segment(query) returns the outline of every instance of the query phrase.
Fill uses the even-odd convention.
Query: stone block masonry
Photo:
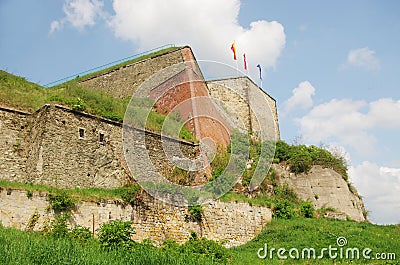
[[[71,227],[80,225],[88,228],[96,234],[102,224],[117,219],[127,221],[132,221],[136,232],[133,236],[134,241],[141,241],[148,238],[154,241],[158,246],[166,239],[172,239],[179,243],[183,243],[189,239],[192,231],[205,238],[217,241],[223,242],[226,247],[238,246],[247,242],[254,238],[272,218],[270,209],[264,207],[252,206],[246,203],[225,202],[215,201],[203,205],[202,222],[190,221],[188,208],[169,205],[156,200],[146,194],[141,200],[133,205],[124,205],[118,201],[105,200],[97,202],[82,201],[76,204],[68,221]],[[6,190],[0,188],[0,220],[5,227],[13,227],[24,230],[35,211],[39,212],[39,218],[33,230],[41,230],[45,223],[54,218],[54,214],[45,210],[48,206],[47,194],[34,191],[29,199],[25,190]]]
[[[57,105],[47,105],[32,114],[20,112],[4,108],[0,110],[1,144],[0,157],[3,162],[0,166],[0,179],[49,185],[60,188],[89,187],[114,188],[133,183],[134,179],[126,164],[123,152],[122,141],[122,124]],[[198,145],[166,137],[161,140],[160,135],[146,131],[146,148],[149,152],[150,159],[160,172],[172,172],[174,166],[165,155],[161,141],[178,141],[183,154],[189,157],[195,157],[198,151]]]
[[[234,113],[230,113],[232,117],[238,120],[241,120],[247,130],[259,135],[263,132],[266,134],[264,139],[275,140],[280,140],[280,135],[276,102],[274,99],[260,88],[247,77],[239,77],[237,78],[231,78],[207,81],[207,84],[210,96],[224,103]]]
[[[27,125],[27,117],[29,114],[21,111],[0,107],[0,179],[6,179],[14,181],[18,181],[20,176],[25,174],[26,157],[23,150],[24,136],[22,132]]]

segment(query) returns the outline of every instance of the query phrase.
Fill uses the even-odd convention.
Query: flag
[[[244,69],[247,70],[247,63],[246,58],[246,54],[243,54],[244,60]]]
[[[234,41],[231,46],[231,49],[233,53],[234,60],[237,60],[236,51],[236,45]]]
[[[261,69],[261,67],[259,63],[257,66],[259,69],[259,76],[260,80],[262,80]]]

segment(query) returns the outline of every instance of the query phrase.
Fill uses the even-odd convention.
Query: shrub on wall
[[[140,192],[141,188],[138,183],[128,187],[124,187],[120,188],[120,191],[119,191],[121,198],[125,204],[126,203],[133,204],[135,201],[139,192]]]
[[[194,206],[189,206],[189,212],[191,219],[192,220],[197,222],[201,222],[202,218],[202,216],[203,210],[201,205],[192,205]]]
[[[51,221],[50,230],[50,235],[54,237],[55,238],[62,238],[67,237],[69,231],[68,227],[67,220],[71,216],[70,213],[65,213],[61,214],[57,214],[55,215],[55,219]]]
[[[348,179],[347,170],[347,165],[345,159],[342,155],[338,154],[333,154],[329,151],[323,148],[317,147],[313,145],[309,146],[301,145],[289,145],[282,141],[277,141],[276,144],[275,154],[274,158],[274,162],[285,162],[289,163],[291,172],[298,174],[301,173],[307,173],[310,169],[312,165],[320,165],[324,167],[330,168],[334,170],[338,173],[346,180]]]
[[[66,193],[62,191],[57,192],[59,193],[52,193],[48,194],[48,196],[50,203],[50,208],[56,212],[63,212],[71,210],[74,205],[75,205],[73,199]]]

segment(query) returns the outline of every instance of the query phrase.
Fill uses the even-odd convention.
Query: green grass
[[[7,189],[11,188],[12,189],[26,190],[27,194],[34,191],[44,192],[57,194],[60,193],[65,193],[71,197],[76,201],[82,201],[80,200],[89,201],[93,201],[97,202],[103,199],[108,199],[112,200],[115,199],[119,199],[124,200],[126,195],[135,185],[130,186],[126,186],[113,189],[91,188],[83,188],[63,189],[59,189],[45,185],[39,184],[26,183],[14,182],[6,180],[0,180],[0,188]]]
[[[4,105],[33,112],[47,103],[57,103],[68,106],[79,111],[83,111],[117,121],[122,122],[124,117],[125,111],[130,101],[130,98],[115,98],[108,94],[103,92],[83,87],[74,80],[53,88],[46,89],[36,84],[27,81],[21,77],[15,76],[0,70],[0,105]],[[145,125],[147,129],[159,134],[166,116],[151,111]],[[173,128],[180,128],[179,133],[180,138],[188,141],[195,142],[195,138],[186,127],[181,122],[176,119],[172,119],[171,123]],[[143,108],[138,108],[138,111],[144,114],[148,112]],[[170,132],[166,130],[166,134],[175,137],[176,135],[167,134]]]
[[[79,76],[73,80],[77,81],[83,81],[88,79],[108,72],[118,68],[138,62],[145,59],[154,57],[176,50],[183,48],[181,47],[170,47],[148,54],[146,54],[142,56],[123,62],[95,72],[87,74],[87,75]]]
[[[110,250],[104,250],[98,240],[94,239],[84,241],[68,238],[56,238],[35,232],[24,232],[9,228],[0,227],[0,264],[7,264],[219,264],[211,259],[217,255],[225,255],[229,258],[227,264],[379,264],[399,264],[400,256],[400,225],[380,226],[367,223],[358,223],[350,221],[341,221],[329,219],[314,219],[297,218],[289,220],[274,219],[256,238],[244,245],[232,248],[223,253],[218,247],[203,241],[188,242],[180,247],[170,240],[167,247],[157,248],[147,244],[137,244],[131,249],[118,248]],[[269,250],[283,248],[287,250],[294,248],[299,249],[301,258],[301,250],[305,248],[315,248],[318,257],[322,248],[337,247],[337,237],[343,237],[347,238],[347,245],[343,246],[344,254],[342,258],[331,259],[326,251],[323,259],[295,259],[279,260],[275,250],[272,259],[268,257],[264,259],[259,259],[256,252],[267,244]],[[392,253],[396,254],[396,260],[387,261],[367,260],[363,258],[359,259],[345,259],[346,248],[357,248],[362,250],[369,247],[372,251],[370,255],[372,258],[377,253]],[[339,250],[333,253],[340,254]]]
[[[86,242],[67,238],[55,238],[42,235],[36,232],[32,232],[28,233],[9,228],[9,229],[0,227],[0,264],[39,264],[43,265],[48,264],[86,264],[157,264],[216,264],[212,259],[204,255],[188,253],[181,253],[169,251],[143,244],[139,244],[134,248],[130,250],[124,249],[104,250],[99,242],[93,239]]]
[[[242,246],[231,249],[232,260],[232,264],[346,264],[350,263],[361,264],[399,264],[400,260],[400,225],[380,226],[367,223],[358,223],[350,221],[343,221],[328,219],[314,219],[297,218],[289,220],[275,219],[268,225],[266,229],[250,242]],[[257,258],[257,250],[267,244],[269,249],[274,248],[284,248],[289,251],[292,247],[300,250],[300,258],[302,248],[315,248],[318,257],[322,248],[338,247],[336,241],[338,237],[346,237],[348,244],[342,249],[351,248],[358,248],[362,251],[365,248],[372,248],[371,257],[377,253],[395,253],[397,260],[384,262],[375,260],[364,260],[366,259],[355,260],[345,259],[345,251],[342,259],[338,258],[334,260],[329,258],[328,254],[322,259],[303,259],[295,260],[288,257],[287,261],[278,259],[275,249],[272,261],[268,256],[265,260]]]
[[[24,78],[12,75],[4,71],[0,70],[0,104],[5,105],[19,109],[27,110],[32,111],[38,109],[46,103],[46,98],[50,95],[48,90],[46,90],[41,86],[31,82],[29,82]]]

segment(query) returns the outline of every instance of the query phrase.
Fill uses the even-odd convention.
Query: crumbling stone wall
[[[0,179],[24,182],[38,183],[62,188],[87,187],[116,188],[134,182],[133,177],[126,164],[122,144],[122,124],[86,113],[75,111],[65,107],[56,105],[47,105],[32,114],[5,109],[0,109],[1,143],[1,154],[3,162],[0,167]],[[166,137],[161,138],[158,134],[146,132],[146,146],[151,160],[158,170],[164,173],[172,172],[174,165],[166,156],[163,149],[162,141],[169,141],[178,142],[184,155],[193,158],[198,154],[198,145]]]
[[[172,239],[181,244],[189,239],[191,230],[195,232],[200,236],[217,241],[224,241],[225,246],[229,247],[241,245],[253,239],[272,218],[270,209],[264,207],[252,206],[246,203],[226,203],[218,201],[211,202],[203,206],[202,222],[190,221],[188,208],[169,205],[145,196],[141,201],[131,205],[124,205],[117,201],[108,201],[94,202],[80,201],[73,210],[69,222],[71,226],[81,225],[88,228],[95,233],[102,224],[117,219],[127,221],[132,221],[136,232],[133,236],[133,240],[140,241],[149,238],[159,245],[166,239]],[[48,204],[47,194],[34,191],[29,199],[25,190],[6,190],[0,188],[0,221],[4,226],[25,229],[29,220],[36,210],[40,216],[33,230],[40,230],[45,222],[53,218],[53,213],[46,211]]]
[[[38,121],[27,134],[27,141],[33,144],[28,148],[27,175],[30,182],[44,184],[62,188],[83,187],[94,187],[115,188],[129,183],[132,179],[124,164],[121,140],[121,125],[114,122],[83,113],[76,112],[64,107],[47,105],[31,116],[31,123]]]

